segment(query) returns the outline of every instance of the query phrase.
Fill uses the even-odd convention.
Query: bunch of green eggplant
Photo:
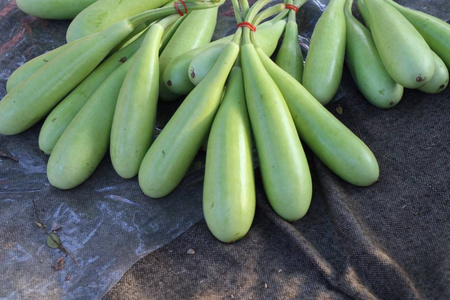
[[[345,59],[358,86],[368,100],[380,107],[391,107],[400,100],[404,87],[412,88],[393,76],[383,60],[383,52],[377,44],[385,45],[383,34],[388,30],[377,22],[379,15],[403,11],[390,0],[357,0],[369,30],[352,16],[353,0],[332,0],[314,30],[305,64],[299,44],[296,11],[308,0],[286,0],[268,7],[270,0],[257,0],[251,7],[247,0],[231,0],[238,25],[234,34],[211,42],[219,7],[225,0],[150,1],[155,8],[134,7],[143,1],[121,1],[131,6],[128,12],[108,12],[96,3],[105,3],[110,0],[98,0],[77,15],[68,30],[67,43],[26,63],[13,73],[7,83],[7,94],[0,102],[0,134],[8,135],[21,133],[44,119],[39,136],[39,148],[49,155],[47,173],[50,184],[61,189],[74,188],[89,178],[108,151],[115,171],[123,178],[137,177],[141,191],[151,198],[164,197],[176,189],[186,174],[196,155],[202,148],[206,150],[205,172],[203,191],[203,212],[209,229],[216,238],[224,242],[233,242],[245,236],[250,229],[255,213],[255,169],[260,172],[265,193],[272,208],[283,220],[294,221],[303,218],[308,211],[312,197],[312,181],[304,144],[333,172],[342,179],[356,186],[370,186],[378,180],[379,168],[376,158],[367,145],[324,107],[338,88]],[[420,35],[411,33],[415,47],[429,45],[449,67],[449,40],[437,38],[448,33],[448,27],[433,19]],[[180,105],[156,138],[154,132],[158,101],[171,101],[182,98]],[[424,91],[440,77],[436,59],[432,75],[421,69],[414,79]],[[421,14],[415,12],[408,23],[420,27]],[[423,35],[427,43],[418,43]],[[320,40],[328,38],[327,46]],[[412,60],[407,67],[413,69]]]
[[[271,206],[278,215],[288,221],[295,221],[304,217],[309,208],[312,195],[312,180],[302,141],[336,174],[348,182],[360,186],[369,186],[378,180],[379,170],[377,160],[368,146],[336,118],[299,82],[303,61],[298,44],[297,25],[291,9],[288,13],[286,25],[282,41],[274,62],[268,55],[257,38],[259,19],[282,8],[274,6],[262,10],[269,0],[258,0],[249,8],[246,1],[233,1],[238,24],[245,25],[236,32],[232,44],[239,43],[240,53],[233,66],[223,87],[224,81],[215,80],[215,88],[224,89],[221,102],[208,103],[208,107],[197,105],[195,113],[201,115],[202,122],[191,116],[195,109],[181,106],[175,115],[180,114],[177,125],[170,126],[158,147],[150,147],[149,156],[145,157],[139,173],[139,181],[144,192],[151,197],[164,195],[174,189],[185,173],[187,167],[207,136],[206,159],[203,195],[203,211],[207,225],[214,236],[224,242],[233,242],[245,236],[251,227],[255,211],[255,190],[254,171],[260,170],[264,191]],[[195,87],[191,93],[206,88],[217,64],[227,52],[223,49],[213,68]],[[185,149],[192,146],[195,139],[195,148],[189,155],[189,159],[186,164]],[[160,178],[169,170],[173,170],[170,178]],[[181,161],[185,166],[181,174],[177,174]],[[286,1],[301,6],[305,1]],[[165,127],[153,145],[164,133]],[[177,135],[181,130],[183,138]],[[171,178],[177,178],[176,182],[172,182]],[[254,162],[256,157],[258,168]],[[235,38],[239,33],[240,39]]]
[[[152,141],[158,91],[160,61],[164,56],[168,62],[173,51],[187,51],[209,42],[213,34],[217,18],[218,8],[224,1],[192,1],[176,2],[170,1],[171,5],[151,9],[118,21],[108,20],[112,24],[99,31],[74,40],[54,50],[44,54],[24,64],[12,74],[7,83],[7,93],[0,103],[0,134],[9,135],[21,133],[41,120],[45,119],[39,135],[39,148],[50,156],[47,169],[48,179],[53,186],[63,189],[71,188],[80,184],[90,176],[106,153],[110,148],[114,167],[121,176],[127,178],[136,175],[140,160]]]
[[[346,63],[358,88],[366,99],[375,106],[382,108],[390,108],[400,102],[405,88],[416,89],[428,93],[439,93],[447,87],[449,78],[450,25],[439,19],[425,13],[406,8],[390,0],[358,0],[357,5],[366,27],[352,14],[353,0],[330,0],[330,3],[319,19],[314,29],[306,58],[302,82],[306,89],[324,105],[330,102],[337,92],[341,79],[344,62]]]

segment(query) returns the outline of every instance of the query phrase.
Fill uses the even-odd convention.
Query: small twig
[[[58,237],[53,233],[52,229],[50,232],[44,229],[48,227],[44,224],[43,224],[39,215],[35,201],[34,202],[34,198],[32,201],[34,210],[34,214],[36,219],[35,224],[36,222],[37,226],[43,229],[48,237],[55,243],[62,252],[71,258],[78,267],[80,269],[82,268],[81,267],[76,260],[67,249],[63,246],[62,242],[58,239],[57,241],[54,236]]]
[[[13,160],[13,161],[18,162],[19,160],[18,158],[7,153],[6,152],[0,151],[0,157],[2,157]]]

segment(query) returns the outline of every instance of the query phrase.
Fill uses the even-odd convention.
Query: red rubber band
[[[242,22],[238,24],[237,25],[238,29],[240,27],[246,27],[250,29],[250,30],[255,32],[256,31],[256,27],[249,22]]]
[[[290,4],[286,4],[285,7],[287,9],[289,9],[295,11],[296,14],[298,11],[298,7],[294,5]]]
[[[184,1],[182,0],[174,1],[174,6],[179,15],[182,16],[186,14],[187,14],[188,10],[187,11],[187,7]],[[178,5],[178,1],[184,6],[185,13],[184,13],[180,10]]]

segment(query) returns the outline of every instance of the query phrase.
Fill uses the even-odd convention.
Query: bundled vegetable
[[[26,79],[9,91],[0,103],[0,134],[10,135],[19,133],[31,127],[49,113],[55,105],[95,69],[108,54],[138,26],[144,23],[166,15],[178,14],[176,7],[168,7],[161,9],[148,11],[127,19],[121,20],[100,32],[93,34],[74,42],[51,60],[46,62]],[[215,7],[221,4],[208,2],[196,3],[185,3],[187,8],[194,10]]]
[[[406,9],[389,0],[358,0],[358,6],[370,31],[352,15],[353,0],[332,0],[315,26],[304,68],[298,37],[296,13],[305,0],[291,0],[264,8],[271,0],[257,0],[251,7],[246,0],[232,0],[238,26],[234,34],[211,42],[217,19],[218,7],[225,0],[199,1],[122,1],[99,0],[77,16],[67,31],[69,42],[24,64],[13,73],[7,83],[8,94],[0,101],[0,134],[19,134],[46,117],[39,135],[39,147],[49,155],[47,175],[51,185],[61,189],[75,188],[89,178],[109,150],[114,170],[123,178],[137,177],[142,193],[153,198],[161,198],[172,192],[182,181],[199,150],[206,149],[205,174],[203,190],[203,211],[208,228],[217,239],[227,243],[242,239],[248,232],[254,219],[256,202],[254,172],[261,172],[263,187],[269,203],[275,212],[287,221],[298,221],[307,214],[312,198],[313,183],[302,142],[333,172],[348,183],[359,186],[370,186],[378,180],[379,168],[376,158],[367,145],[324,107],[335,95],[341,80],[344,59],[358,88],[369,102],[380,108],[390,108],[400,102],[405,87],[432,93],[441,92],[448,84],[449,44],[438,37],[450,35],[449,26],[424,14]],[[185,97],[155,140],[154,131],[158,100],[169,101]],[[273,61],[270,57],[275,51],[282,34],[283,38]]]
[[[338,90],[342,75],[344,61],[346,29],[344,11],[345,0],[330,0],[329,4],[317,22],[314,28],[305,62],[304,72],[303,73],[302,82],[306,89],[319,101],[324,105],[330,102]]]
[[[203,212],[208,227],[215,237],[224,242],[236,241],[246,235],[250,228],[254,218],[256,202],[254,176],[253,169],[252,138],[245,97],[242,70],[237,64],[233,68],[227,82],[226,91],[218,111],[214,119],[208,140],[206,156],[204,184],[203,191]]]
[[[159,58],[160,46],[165,27],[174,22],[170,19],[160,21],[151,26],[143,41],[141,46],[133,58],[133,63],[125,78],[119,93],[111,130],[110,152],[112,164],[119,175],[125,178],[130,178],[137,175],[142,160],[150,145],[153,140],[153,134],[156,116],[157,103],[159,92]]]
[[[75,18],[78,14],[90,5],[98,0],[74,0],[70,1],[66,0],[16,0],[17,5],[20,9],[26,13],[40,18],[49,19],[71,19]]]
[[[404,87],[393,80],[387,71],[379,55],[371,34],[369,30],[362,25],[352,14],[352,8],[353,0],[347,0],[347,4],[345,8],[346,32],[346,40],[345,61],[358,88],[367,100],[374,105],[381,108],[389,108],[394,106],[399,103],[403,95]]]
[[[374,42],[381,59],[389,74],[397,83],[407,88],[417,88],[423,85],[433,77],[435,70],[435,64],[434,57],[430,48],[418,31],[414,27],[400,12],[383,0],[372,0],[368,1],[358,0],[363,3],[367,12],[367,23],[369,23]]]
[[[77,15],[70,24],[67,30],[66,37],[67,42],[69,42],[94,33],[99,32],[118,21],[132,17],[142,12],[154,9],[159,8],[168,3],[173,2],[173,0],[154,0],[150,1],[132,0],[123,1],[111,0],[97,0],[97,1]]]
[[[293,5],[292,1],[288,1],[287,8],[291,10],[288,17],[288,21],[285,28],[283,40],[276,56],[275,61],[282,69],[286,71],[298,81],[301,82],[303,74],[303,57],[298,39],[298,27],[296,19],[296,14],[298,9],[297,6]],[[261,43],[257,42],[258,46]]]
[[[165,49],[161,54],[159,58],[160,80],[159,95],[162,100],[172,100],[180,98],[172,93],[167,88],[162,75],[165,71],[167,65],[178,56],[198,47],[202,46],[210,42],[213,35],[217,20],[218,9],[217,7],[197,12],[191,12],[185,19],[175,33],[173,37],[169,42]]]
[[[69,124],[75,116],[81,109],[91,96],[110,74],[133,55],[139,47],[144,36],[144,34],[126,47],[115,53],[105,60],[92,72],[56,106],[46,118],[41,128],[39,136],[39,147],[45,154],[50,154],[58,140]]]

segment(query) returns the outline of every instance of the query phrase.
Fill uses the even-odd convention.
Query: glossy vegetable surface
[[[411,24],[416,28],[426,41],[430,47],[445,63],[448,69],[450,66],[450,24],[440,19],[425,13],[402,6],[390,0],[384,0],[390,4],[406,17]]]
[[[333,172],[346,181],[358,186],[367,186],[371,185],[377,181],[379,176],[379,167],[375,156],[365,143],[335,117],[322,105],[297,81],[286,72],[280,68],[261,51],[259,49],[258,53],[264,66],[281,91],[292,115],[298,132],[301,138],[321,161],[329,167]]]
[[[47,176],[51,185],[60,189],[70,189],[79,185],[89,178],[108,151],[109,145],[111,127],[117,99],[121,85],[131,65],[132,60],[131,58],[112,73],[100,86],[70,123],[56,144],[49,158],[47,168]]]
[[[9,92],[0,102],[0,134],[10,135],[19,133],[29,128],[48,114],[57,103],[95,69],[116,44],[117,44],[133,30],[132,26],[126,19],[109,27],[98,34],[92,35],[71,47],[50,61],[42,68]]]
[[[203,189],[203,212],[208,227],[215,237],[223,242],[232,242],[240,239],[246,235],[250,228],[254,217],[256,202],[254,177],[253,172],[252,139],[245,99],[242,72],[239,67],[234,67],[227,82],[224,98],[214,119],[209,136],[206,155],[205,174]]]
[[[296,21],[296,12],[293,10],[291,10],[288,15],[288,20],[284,33],[283,39],[275,59],[275,62],[283,69],[300,82],[302,81],[304,63],[299,41],[298,38],[298,25]]]
[[[239,45],[234,42],[230,42],[223,52],[211,71],[200,84],[190,92],[150,147],[144,158],[140,167],[138,177],[141,190],[148,196],[154,198],[163,197],[175,189],[182,180],[205,138],[209,131],[221,99],[223,89],[229,73],[239,53]]]
[[[126,47],[118,51],[106,59],[97,67],[52,110],[45,120],[41,128],[39,135],[39,147],[45,154],[50,154],[58,140],[66,128],[75,116],[81,109],[91,96],[108,76],[118,67],[130,58],[134,54],[141,44],[143,35]]]
[[[246,99],[252,131],[254,136],[263,183],[264,189],[270,204],[277,214],[286,220],[293,221],[300,219],[305,215],[309,208],[312,195],[312,181],[307,160],[292,118],[283,96],[275,83],[265,69],[254,46],[249,40],[249,28],[244,28],[244,43],[241,47],[241,61],[243,73]]]
[[[330,0],[329,4],[318,20],[314,28],[305,62],[303,74],[302,83],[307,90],[319,101],[324,105],[330,102],[338,90],[342,75],[344,61],[346,37],[346,29],[344,11],[345,0]]]
[[[369,30],[362,25],[352,14],[351,9],[354,0],[348,0],[345,8],[346,26],[346,44],[345,61],[358,88],[367,100],[374,105],[381,108],[389,108],[394,106],[399,103],[403,95],[404,88],[390,77],[379,55]]]
[[[139,167],[145,154],[153,141],[159,86],[159,65],[158,58],[161,40],[164,32],[164,28],[159,22],[150,27],[141,46],[133,58],[133,62],[123,82],[118,98],[111,131],[110,151],[111,161],[116,172],[123,178],[131,178],[138,174]]]
[[[49,19],[72,19],[77,16],[80,12],[93,3],[98,0],[16,0],[17,5],[20,9],[26,13],[40,18]]]
[[[174,2],[171,0],[154,0],[150,1],[134,0],[121,1],[113,0],[98,0],[76,16],[70,24],[66,33],[66,40],[69,42],[94,33],[99,32],[118,21],[131,17],[145,11],[158,8],[170,2]]]
[[[389,74],[397,83],[407,88],[417,88],[423,85],[432,78],[435,70],[435,64],[433,55],[431,49],[421,35],[407,19],[398,11],[383,0],[364,0],[363,3],[366,8],[368,21],[375,45],[376,45],[379,55]]]
[[[166,67],[174,58],[190,50],[197,48],[210,42],[213,35],[217,20],[218,7],[197,11],[193,11],[188,14],[180,25],[167,45],[160,55],[159,64],[160,62],[160,96],[162,100],[173,100],[178,98],[178,96],[174,95],[166,88],[166,84],[163,80],[163,74]]]

